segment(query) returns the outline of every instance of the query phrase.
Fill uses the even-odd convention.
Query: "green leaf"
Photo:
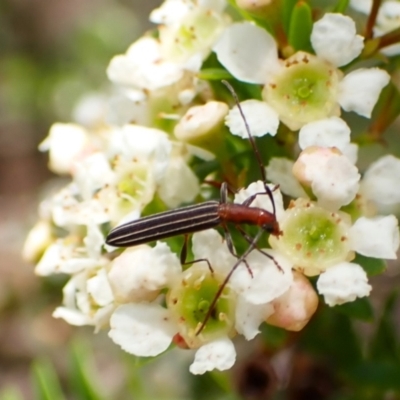
[[[382,391],[393,390],[400,391],[400,364],[394,364],[374,362],[367,362],[356,366],[349,371],[349,377],[358,385],[368,392],[369,388],[375,391],[380,389]],[[383,396],[375,398],[384,398]]]
[[[293,9],[297,1],[298,0],[283,0],[282,3],[282,21],[284,29],[287,35],[289,34],[290,25]]]
[[[334,13],[345,13],[346,10],[348,6],[349,2],[349,0],[339,0],[336,5],[332,11]]]
[[[311,8],[307,3],[303,1],[299,1],[294,8],[291,16],[289,29],[288,40],[289,44],[297,51],[301,50],[312,53],[313,51],[310,40],[311,33],[313,25],[312,16],[312,12]]]
[[[94,363],[92,355],[90,352],[90,345],[82,340],[76,340],[72,345],[70,351],[70,370],[71,384],[75,389],[76,393],[75,394],[77,399],[86,400],[100,400],[104,398],[99,394],[105,392],[101,388],[100,382],[95,375]]]
[[[224,69],[220,68],[207,68],[202,70],[201,70],[198,75],[199,78],[205,80],[215,80],[232,79],[233,77],[229,72]]]
[[[367,257],[359,254],[357,254],[355,259],[351,262],[353,262],[360,265],[364,269],[368,276],[373,276],[381,274],[385,271],[387,267],[386,262],[385,260]]]
[[[335,368],[342,369],[346,369],[359,363],[362,359],[362,355],[359,337],[355,333],[351,320],[347,315],[334,311],[334,308],[324,306],[320,308],[303,331],[300,340],[302,347],[311,353],[320,355],[327,359]]]
[[[41,359],[34,362],[32,366],[32,376],[35,395],[35,400],[66,400],[62,392],[58,378],[55,372],[54,367],[49,360],[45,359]]]
[[[379,361],[399,363],[400,359],[398,350],[399,342],[397,337],[396,328],[394,324],[394,313],[395,307],[398,297],[398,292],[394,292],[386,299],[386,303],[382,315],[375,333],[371,341],[369,351],[369,355],[372,360]]]
[[[284,329],[267,324],[262,324],[260,327],[261,334],[264,341],[269,349],[273,348],[278,349],[282,348],[286,342],[288,337],[289,332]]]
[[[368,322],[372,322],[374,318],[373,310],[370,302],[368,298],[364,297],[365,298],[359,298],[352,302],[347,303],[333,307],[333,310],[344,314],[352,318]]]

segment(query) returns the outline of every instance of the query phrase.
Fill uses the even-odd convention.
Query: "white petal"
[[[167,25],[180,22],[190,10],[190,7],[188,3],[182,0],[164,1],[164,2],[161,6],[153,10],[150,14],[150,21],[157,24],[165,24]]]
[[[352,164],[356,164],[358,157],[358,145],[354,143],[350,143],[341,150],[343,154],[344,155],[349,159]]]
[[[351,247],[356,252],[369,257],[388,259],[397,259],[396,253],[399,247],[399,231],[397,218],[392,215],[372,218],[360,217],[351,228],[349,236]]]
[[[273,207],[270,199],[265,190],[264,185],[262,181],[252,182],[247,188],[240,189],[235,195],[234,199],[234,203],[241,204],[245,202],[250,196],[260,193],[253,201],[250,205],[253,207],[261,208],[271,213],[273,212]],[[280,190],[274,186],[268,183],[268,186],[272,192],[272,196],[275,204],[276,214],[276,218],[279,220],[284,213],[283,199]]]
[[[178,156],[170,158],[170,162],[163,178],[160,183],[158,190],[158,193],[165,204],[170,208],[176,208],[182,203],[187,203],[193,201],[198,194],[200,189],[198,178],[187,164],[183,157]]]
[[[357,57],[361,52],[364,46],[363,41],[363,37],[356,34],[356,29],[354,21],[350,18],[341,14],[327,13],[318,21],[314,24],[311,36],[311,43],[318,56],[326,60],[339,67],[347,64]]]
[[[101,254],[101,249],[104,243],[104,237],[98,225],[94,223],[89,223],[87,226],[87,235],[84,239],[85,244],[87,253],[90,258],[99,258]]]
[[[277,112],[266,103],[258,100],[247,100],[240,103],[242,109],[252,136],[259,137],[263,136],[267,134],[274,136],[276,135],[279,124],[279,118]],[[234,106],[229,112],[225,119],[225,122],[232,134],[248,139],[249,137],[243,118],[239,111],[238,107]]]
[[[236,358],[236,352],[231,340],[227,338],[221,338],[221,339],[213,341],[204,345],[197,350],[194,362],[191,364],[189,369],[192,374],[201,374],[216,369],[221,371],[229,369],[234,365]]]
[[[201,7],[213,10],[220,13],[224,10],[227,4],[227,1],[225,0],[198,0],[198,5]]]
[[[235,23],[225,29],[213,50],[216,52],[218,59],[225,68],[237,79],[245,82],[254,83],[265,83],[270,73],[279,67],[277,52],[277,47],[274,38],[265,30],[248,22]]]
[[[382,204],[391,204],[400,203],[400,159],[391,155],[387,155],[380,158],[369,166],[362,180],[362,193],[369,199]]]
[[[57,307],[54,311],[52,315],[55,318],[59,318],[63,319],[71,325],[78,326],[91,325],[92,321],[90,317],[77,310],[66,308],[68,307]]]
[[[350,142],[350,129],[344,120],[335,116],[309,123],[302,127],[299,132],[299,145],[302,150],[309,146],[330,147],[335,147],[342,151]]]
[[[106,306],[114,300],[113,294],[108,280],[106,271],[102,268],[98,273],[87,281],[87,288],[88,294],[90,294],[96,303],[101,306]]]
[[[70,173],[74,162],[84,150],[88,143],[88,135],[85,129],[75,124],[67,124],[57,123],[52,125],[48,136],[39,146],[39,151],[49,151],[49,168],[54,172],[61,174]]]
[[[120,302],[125,302],[147,300],[153,299],[158,293],[158,291],[167,286],[167,284],[176,279],[181,270],[181,266],[175,253],[172,253],[168,246],[164,243],[158,242],[154,249],[146,245],[142,245],[127,249],[113,261],[111,269],[108,274],[108,277],[116,299]]]
[[[372,0],[350,0],[350,6],[354,9],[360,12],[365,14],[369,14],[371,10],[372,6]]]
[[[318,199],[318,204],[323,207],[333,211],[338,210],[341,206],[349,204],[355,197],[359,188],[360,175],[357,168],[353,165],[347,157],[333,152],[328,148],[318,148],[321,149],[313,153],[303,152],[296,161],[304,165],[304,173],[305,179],[311,183],[311,188],[313,192]]]
[[[373,109],[380,95],[381,91],[390,81],[390,75],[384,70],[377,68],[362,68],[351,72],[344,77],[344,78],[340,83],[338,102],[345,111],[353,111],[365,117],[370,118]]]
[[[284,158],[273,157],[266,168],[266,172],[269,180],[274,184],[279,185],[279,189],[285,194],[295,198],[300,197],[306,198],[308,197],[300,184],[294,176],[292,172],[294,161]]]
[[[106,114],[108,106],[108,97],[104,94],[97,92],[85,94],[79,99],[72,112],[73,119],[78,123],[88,128],[96,128],[104,122],[104,115]]]
[[[46,220],[39,220],[35,225],[29,232],[27,237],[26,237],[22,252],[23,259],[28,262],[33,263],[37,262],[39,258],[50,244],[53,240],[52,233],[52,228],[50,222]]]
[[[238,293],[248,302],[255,304],[261,304],[270,302],[284,293],[289,288],[293,281],[292,264],[278,252],[270,249],[261,249],[274,258],[272,259],[254,249],[246,259],[246,260],[253,276],[251,276],[249,271],[243,263],[232,276],[230,282],[231,287]]]
[[[227,274],[231,270],[232,266],[236,263],[236,259],[230,252],[223,237],[215,229],[210,229],[195,233],[192,238],[192,250],[194,255],[194,259],[207,259],[210,263],[213,269],[223,274]]]
[[[62,246],[58,243],[54,243],[47,248],[43,255],[38,263],[35,268],[35,273],[38,275],[45,276],[53,274],[59,271],[59,264],[61,261],[62,250]]]
[[[317,283],[317,288],[319,293],[324,296],[325,302],[330,306],[339,305],[344,303],[353,301],[358,297],[363,297],[368,296],[372,288],[368,283],[368,279],[366,273],[358,264],[344,262],[330,268],[319,276]]]
[[[170,319],[169,311],[157,304],[147,303],[139,304],[128,304],[120,306],[115,310],[111,317],[110,322],[111,329],[109,333],[110,338],[124,350],[129,353],[139,356],[148,357],[158,355],[167,349],[171,343],[173,336],[176,332],[175,326]]]
[[[259,304],[255,304],[247,302],[244,298],[240,296],[237,301],[236,310],[235,327],[238,333],[243,335],[247,340],[251,340],[260,332],[258,328],[259,328],[260,324],[266,320],[269,316],[273,314],[274,308],[271,303]]]
[[[161,53],[160,45],[155,39],[148,37],[143,37],[131,45],[126,54],[113,57],[107,69],[108,78],[113,82],[122,86],[135,87],[143,89],[153,90],[170,85],[178,81],[182,76],[184,72],[182,66],[163,60]]]
[[[113,177],[113,173],[105,154],[98,152],[86,157],[82,160],[74,165],[74,180],[78,187],[80,192],[85,199],[89,199],[94,193],[105,185],[111,183]]]

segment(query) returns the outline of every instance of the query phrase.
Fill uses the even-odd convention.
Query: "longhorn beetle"
[[[256,249],[272,259],[280,270],[280,267],[270,255],[257,248],[257,242],[264,231],[276,236],[281,234],[276,216],[276,210],[271,189],[266,185],[266,176],[261,157],[254,140],[235,91],[227,81],[222,81],[227,87],[233,96],[242,118],[253,150],[259,164],[265,191],[253,194],[241,204],[230,203],[227,201],[228,195],[228,187],[226,183],[221,184],[220,201],[212,200],[198,204],[158,213],[125,223],[113,229],[108,235],[106,239],[107,244],[118,247],[126,247],[138,245],[183,234],[186,238],[189,234],[221,225],[225,232],[225,236],[229,250],[238,259],[217,292],[205,318],[197,332],[197,335],[202,331],[211,315],[220,295],[234,272],[241,262],[247,263],[245,259],[252,250]],[[239,258],[236,254],[228,228],[226,223],[233,223],[249,244],[248,248]],[[251,203],[260,195],[268,195],[271,201],[273,209],[273,213],[258,207],[251,207]],[[239,225],[246,224],[260,227],[261,229],[254,238],[250,238]],[[183,264],[186,256],[186,239],[181,255],[181,261]]]

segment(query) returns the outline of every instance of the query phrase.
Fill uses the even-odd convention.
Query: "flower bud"
[[[308,322],[317,309],[318,303],[318,297],[314,289],[307,278],[302,274],[294,270],[293,274],[294,280],[289,289],[282,295],[272,302],[275,312],[265,321],[269,324],[293,331],[300,331]]]
[[[228,106],[222,102],[210,101],[204,105],[191,107],[181,119],[177,125],[175,126],[174,133],[177,139],[198,147],[208,150],[214,153],[217,149],[221,147],[223,136],[224,119],[229,110]]]

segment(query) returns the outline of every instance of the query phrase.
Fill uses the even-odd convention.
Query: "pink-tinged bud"
[[[318,303],[318,297],[314,289],[307,278],[302,274],[296,271],[293,272],[294,281],[288,290],[282,295],[273,301],[272,304],[276,311],[266,320],[267,323],[292,331],[300,331],[308,322],[317,309]]]
[[[315,146],[310,146],[301,152],[298,158],[294,164],[292,169],[293,174],[302,185],[306,187],[311,187],[312,181],[312,175],[309,170],[311,166],[317,169],[318,165],[325,164],[327,160],[333,156],[342,154],[339,149],[334,147],[330,148]]]

